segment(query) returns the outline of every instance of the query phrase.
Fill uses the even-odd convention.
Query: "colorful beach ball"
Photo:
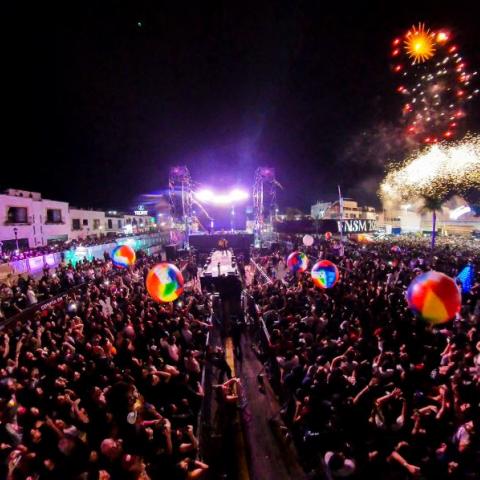
[[[330,232],[326,232],[325,235],[325,240],[329,241],[332,237],[332,233]]]
[[[303,244],[303,245],[308,247],[313,245],[314,241],[314,239],[311,235],[305,234],[307,235],[304,235],[302,240]]]
[[[414,312],[430,323],[435,324],[443,323],[453,319],[460,309],[461,305],[461,294],[459,289],[454,280],[448,276],[442,273],[434,271],[430,271],[420,275],[413,280],[410,285],[407,292],[407,299],[409,308]]]
[[[124,268],[134,265],[136,260],[136,255],[134,249],[127,245],[118,245],[113,251],[111,256],[113,264],[117,267]]]
[[[328,260],[322,260],[315,263],[311,271],[311,274],[314,285],[320,288],[324,289],[333,287],[339,279],[339,270],[335,264]]]
[[[401,248],[397,245],[393,245],[391,248],[391,252],[396,253],[401,253]]]
[[[166,303],[175,301],[183,292],[184,280],[183,276],[179,269],[174,265],[169,263],[161,263],[154,266],[149,272],[146,279],[146,288],[151,297],[158,302],[162,302]]]
[[[295,251],[288,256],[287,261],[287,266],[293,273],[302,272],[306,271],[308,264],[308,258],[303,252]]]

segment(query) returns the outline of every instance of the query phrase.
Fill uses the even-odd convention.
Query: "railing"
[[[10,325],[18,322],[22,322],[34,316],[38,311],[43,315],[47,313],[50,309],[62,306],[65,302],[66,297],[78,291],[86,286],[89,282],[84,282],[73,287],[54,296],[37,303],[8,318],[0,323],[0,331],[5,329]]]
[[[108,243],[99,244],[83,247],[84,251],[81,255],[77,255],[75,249],[63,250],[65,251],[47,254],[9,262],[13,274],[35,274],[41,271],[45,266],[53,268],[60,264],[63,256],[67,262],[74,263],[85,258],[89,259],[98,258],[102,258],[105,252],[110,254],[118,244],[128,244],[136,250],[140,249],[144,250],[149,254],[155,253],[155,248],[170,242],[170,237],[169,233],[159,233],[155,234],[145,234],[129,237],[123,237],[115,239]]]
[[[204,453],[205,443],[210,438],[211,424],[210,406],[212,398],[212,383],[211,379],[212,371],[212,365],[205,357],[205,361],[202,369],[201,378],[201,387],[204,393],[198,414],[197,415],[196,436],[199,443],[197,454],[197,458],[202,459],[204,458]],[[205,355],[212,339],[210,332],[208,332],[205,343]],[[212,317],[210,317],[210,324],[212,320]]]
[[[252,259],[250,261],[251,263],[260,274],[266,283],[273,284],[273,282],[262,267]]]

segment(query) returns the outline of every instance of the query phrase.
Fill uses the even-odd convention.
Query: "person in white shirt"
[[[31,305],[33,305],[37,303],[37,301],[38,301],[34,291],[32,285],[29,285],[27,289],[26,295],[28,300],[28,304]]]

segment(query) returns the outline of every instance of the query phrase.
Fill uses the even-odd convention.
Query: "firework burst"
[[[405,49],[410,58],[412,59],[414,64],[424,62],[434,56],[435,52],[435,33],[430,31],[429,29],[425,30],[424,24],[420,23],[418,27],[413,27],[407,32],[404,44],[405,44]]]
[[[460,142],[433,145],[407,159],[403,165],[389,172],[380,187],[380,195],[384,202],[393,201],[408,201],[425,198],[444,200],[454,194],[462,194],[473,189],[480,189],[480,136],[471,136]]]
[[[466,115],[466,104],[480,92],[473,85],[477,72],[469,72],[465,60],[460,54],[457,45],[453,43],[451,33],[445,30],[431,31],[422,24],[412,27],[405,35],[394,40],[391,53],[393,63],[392,70],[398,77],[397,92],[403,96],[402,116],[407,137],[413,142],[419,144],[433,144],[457,137],[457,131]]]

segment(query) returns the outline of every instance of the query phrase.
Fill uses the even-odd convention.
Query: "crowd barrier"
[[[109,243],[87,246],[80,246],[62,251],[28,258],[14,261],[2,265],[0,272],[0,279],[2,274],[7,277],[9,274],[18,275],[26,274],[31,275],[35,275],[42,271],[44,267],[53,268],[57,267],[64,258],[66,262],[74,265],[78,262],[84,259],[90,260],[103,258],[105,253],[111,254],[113,250],[116,246],[125,244],[130,246],[135,250],[144,250],[150,255],[158,252],[162,246],[171,243],[171,232],[139,235],[128,237],[121,237]]]
[[[12,324],[21,323],[32,318],[38,311],[42,316],[46,316],[51,309],[62,307],[65,303],[65,299],[67,296],[77,292],[86,286],[88,282],[84,282],[45,300],[37,303],[8,318],[0,323],[0,331]]]

